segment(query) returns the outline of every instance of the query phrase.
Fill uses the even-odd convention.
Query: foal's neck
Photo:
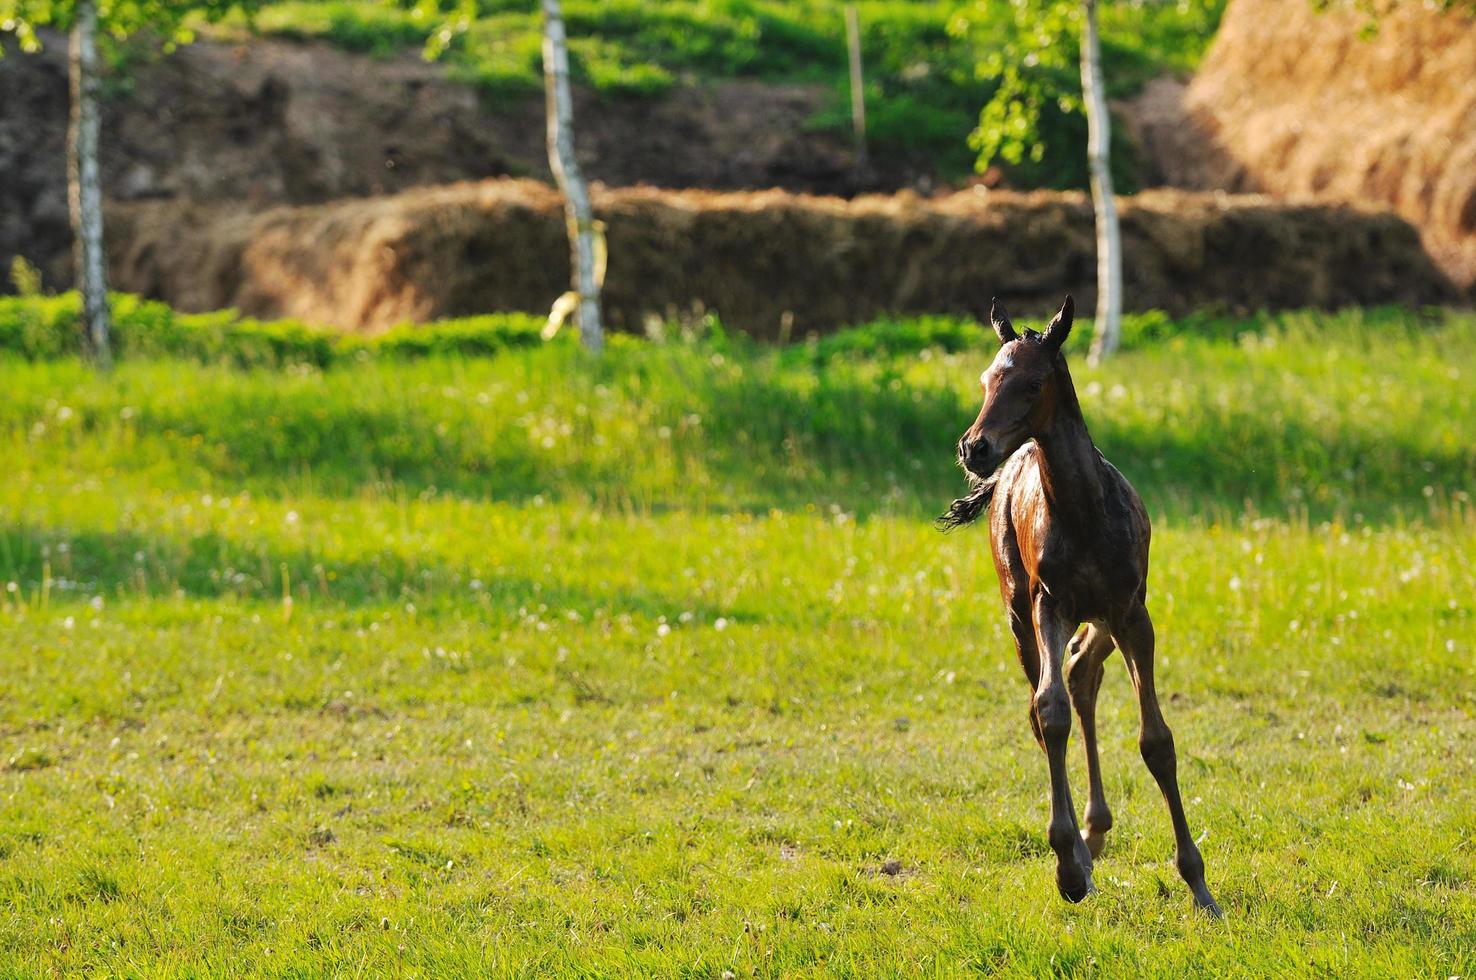
[[[1062,358],[1055,370],[1057,403],[1049,424],[1034,438],[1041,450],[1043,489],[1053,511],[1064,517],[1088,521],[1103,516],[1105,492],[1098,452],[1089,433],[1068,371]]]

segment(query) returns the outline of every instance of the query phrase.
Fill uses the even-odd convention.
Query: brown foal
[[[1061,348],[1073,324],[1074,304],[1069,296],[1043,334],[1028,330],[1020,337],[997,302],[989,315],[1002,346],[980,380],[984,400],[979,415],[958,443],[958,458],[976,486],[969,496],[955,501],[940,523],[944,528],[967,524],[988,507],[992,552],[1020,661],[1033,690],[1028,719],[1047,759],[1052,790],[1048,840],[1057,857],[1057,885],[1062,896],[1075,903],[1094,891],[1090,872],[1113,822],[1103,791],[1096,736],[1095,707],[1105,661],[1116,646],[1121,648],[1140,703],[1140,753],[1167,801],[1176,841],[1176,864],[1198,907],[1218,916],[1220,911],[1206,885],[1202,858],[1188,827],[1177,781],[1175,743],[1160,709],[1154,683],[1154,627],[1145,606],[1150,530],[1148,515],[1132,485],[1098,452],[1087,430]],[[1067,776],[1066,749],[1073,705],[1080,720],[1087,763],[1088,801],[1079,832]]]

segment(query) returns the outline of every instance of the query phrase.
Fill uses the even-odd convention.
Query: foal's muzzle
[[[958,443],[957,450],[959,462],[967,472],[980,479],[987,478],[998,463],[988,439],[982,436],[972,438],[966,434]]]

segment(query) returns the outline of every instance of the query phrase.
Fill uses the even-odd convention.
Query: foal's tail
[[[966,496],[953,500],[945,513],[936,519],[935,526],[944,533],[973,523],[978,516],[986,510],[993,496],[998,480],[998,473],[976,483],[972,491]]]

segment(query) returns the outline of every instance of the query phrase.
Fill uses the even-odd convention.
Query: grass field
[[[950,447],[976,410],[973,382],[990,352],[973,328],[898,323],[778,351],[727,339],[616,343],[598,364],[565,343],[474,358],[363,353],[318,366],[237,369],[157,356],[126,359],[105,379],[67,358],[0,358],[0,793],[0,975],[839,975],[1468,976],[1476,971],[1476,520],[1469,495],[1476,484],[1476,316],[1376,312],[1153,330],[1102,371],[1074,370],[1097,441],[1141,489],[1156,522],[1149,606],[1159,626],[1159,685],[1178,738],[1184,794],[1225,922],[1195,916],[1173,868],[1167,814],[1136,752],[1136,710],[1114,657],[1100,709],[1106,783],[1117,824],[1094,876],[1101,892],[1078,907],[1059,901],[1045,832],[1048,790],[982,533],[937,534],[929,521],[961,486]]]
[[[850,131],[843,0],[568,0],[564,4],[573,70],[578,79],[609,97],[658,97],[677,84],[738,77],[828,86],[835,94],[831,104],[812,121],[816,127]],[[862,0],[857,6],[862,27],[869,134],[875,149],[930,161],[945,178],[969,174],[974,159],[966,140],[995,84],[980,82],[975,65],[998,47],[1002,32],[1016,30],[1006,0],[970,4],[932,0]],[[1223,10],[1224,0],[1198,0],[1192,3],[1138,3],[1105,5],[1102,15],[1104,64],[1113,97],[1129,96],[1157,74],[1191,72],[1210,42]],[[348,49],[384,56],[422,46],[448,22],[433,2],[410,3],[391,0],[290,0],[267,4],[254,15],[254,30],[279,37],[325,39]],[[541,92],[541,32],[536,0],[478,0],[476,17],[457,25],[446,56],[452,74],[496,99]],[[1011,175],[1023,186],[1085,187],[1085,122],[1048,104],[1043,113],[1043,133],[1062,148],[1049,166],[1023,166]],[[1079,80],[1071,72],[1054,81],[1062,95],[1079,94]],[[1123,160],[1121,179],[1132,180],[1132,167]]]

